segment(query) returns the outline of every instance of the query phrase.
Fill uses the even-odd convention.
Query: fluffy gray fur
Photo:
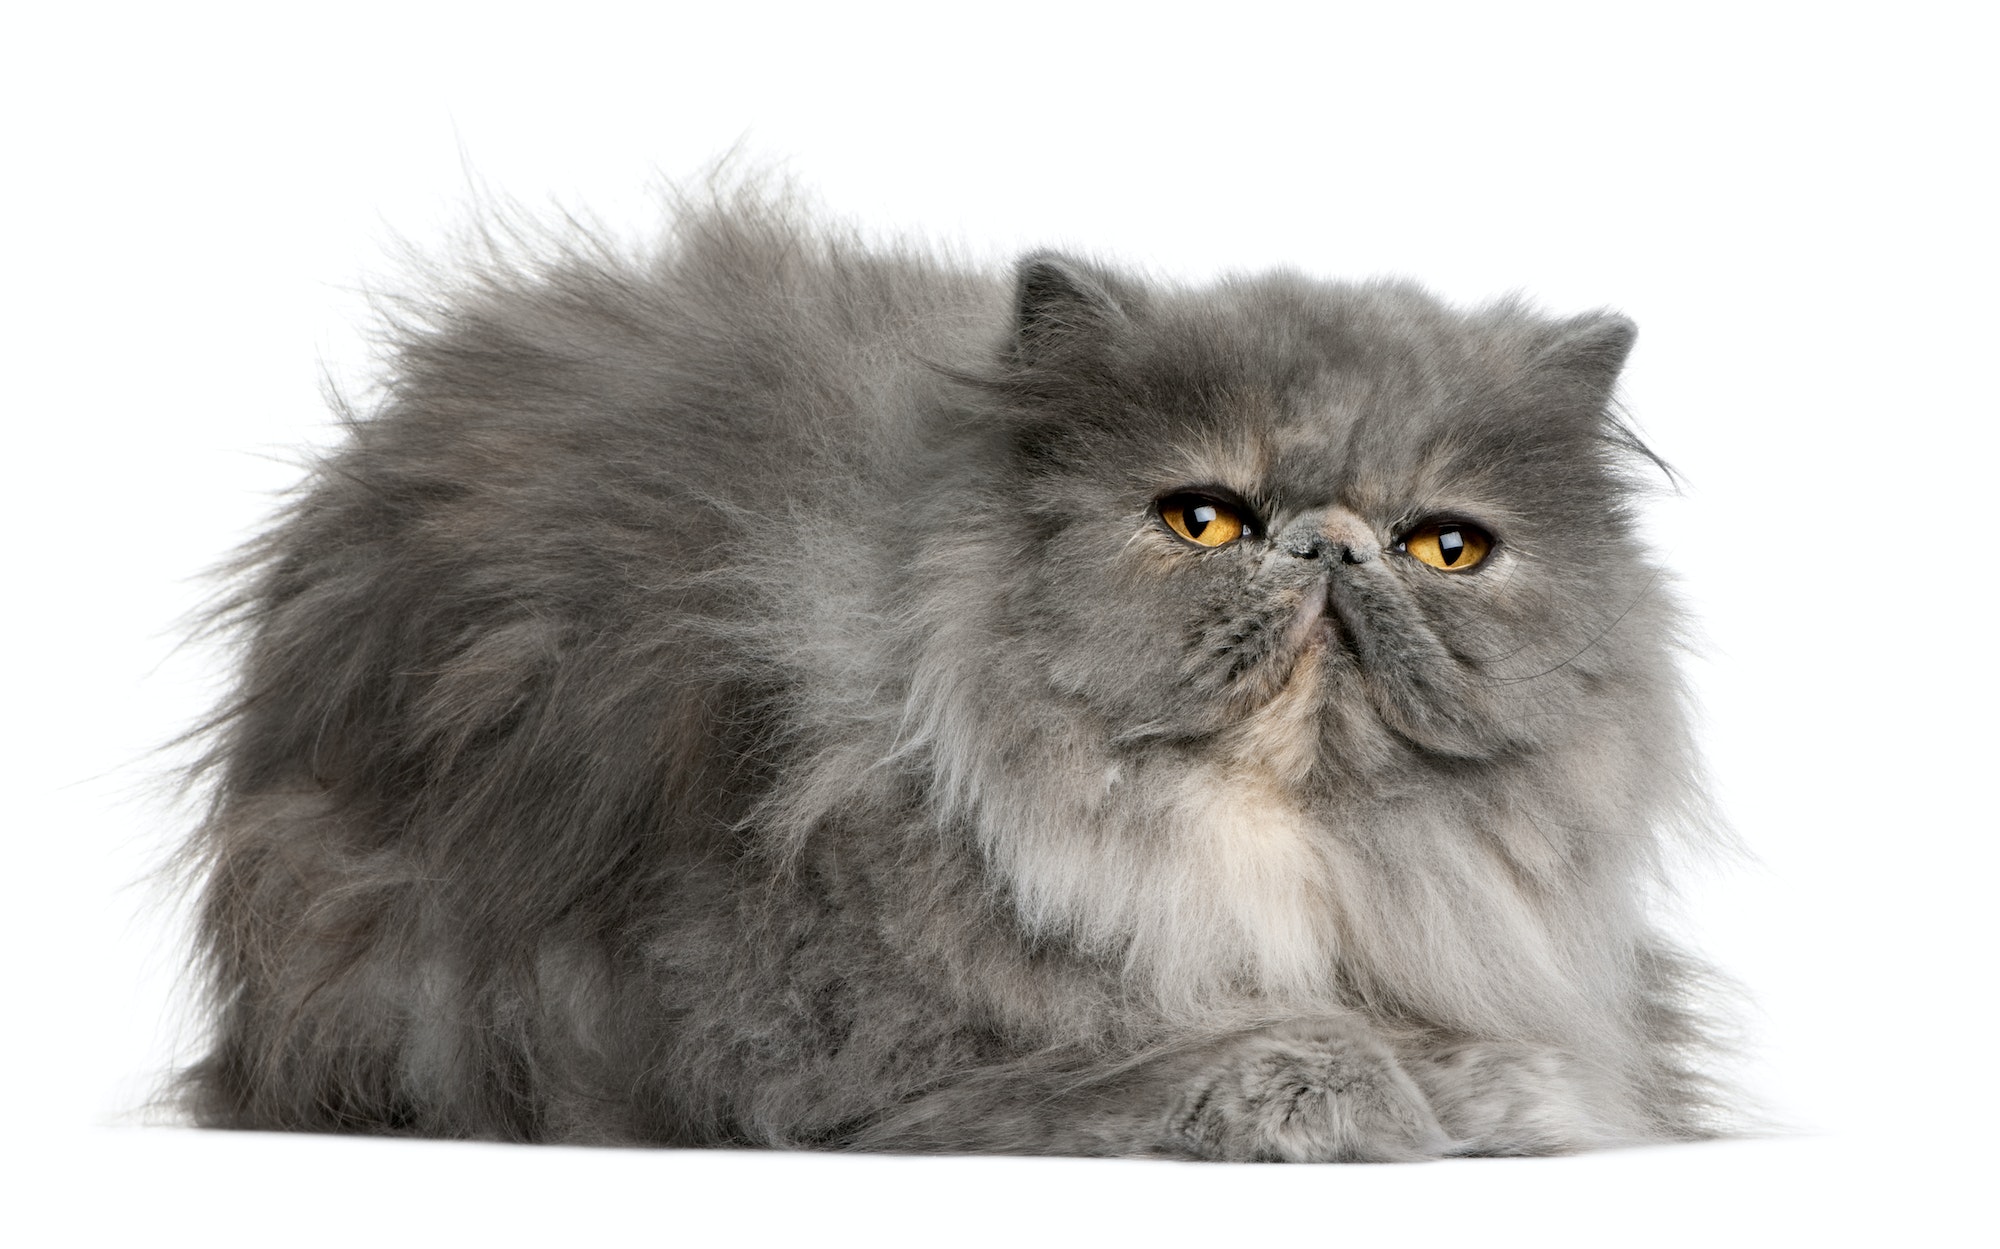
[[[1632,504],[1650,457],[1611,406],[1633,325],[1610,313],[1551,320],[1513,301],[1461,312],[1406,284],[1334,285],[1285,272],[1172,289],[1049,253],[1000,275],[861,240],[749,192],[682,210],[667,241],[637,259],[585,241],[463,273],[399,319],[385,389],[247,559],[228,613],[246,639],[239,693],[212,728],[213,808],[194,845],[214,1047],[183,1079],[192,1113],[207,1125],[532,1140],[1313,1160],[1537,1153],[1706,1134],[1712,1121],[1691,964],[1658,937],[1646,913],[1668,841],[1702,806],[1674,663],[1676,611],[1633,531]],[[1168,531],[1158,501],[1189,489],[1237,500],[1254,521],[1239,542],[1202,549]],[[1442,516],[1477,523],[1496,539],[1485,565],[1464,574],[1424,566],[1398,545],[1414,525]]]

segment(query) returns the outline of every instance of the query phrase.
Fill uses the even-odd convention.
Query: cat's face
[[[1071,262],[1040,260],[1025,265],[1012,392],[1018,472],[1006,495],[1023,542],[1009,623],[1058,697],[1086,705],[1114,741],[1199,743],[1233,737],[1242,752],[1271,754],[1293,781],[1352,782],[1398,754],[1456,767],[1588,733],[1594,719],[1617,715],[1659,668],[1664,622],[1644,601],[1655,576],[1632,536],[1625,506],[1636,445],[1606,412],[1610,388],[1631,338],[1631,324],[1613,316],[1554,323],[1512,307],[1461,315],[1406,287],[1338,288],[1278,277],[1198,296],[1142,298]]]

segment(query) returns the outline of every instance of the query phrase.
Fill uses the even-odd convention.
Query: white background
[[[427,6],[93,6],[9,19],[0,72],[5,137],[5,403],[7,844],[8,1224],[78,1243],[86,1228],[224,1243],[415,1243],[470,1226],[487,1240],[598,1236],[996,1243],[1393,1235],[1419,1241],[1677,1243],[1902,1230],[1952,1239],[1993,1224],[1969,1194],[1992,1165],[1993,595],[1994,69],[1975,5],[1934,5],[982,5]],[[221,657],[176,643],[208,568],[258,526],[304,445],[329,438],[320,381],[368,378],[363,286],[395,287],[395,239],[435,252],[484,188],[542,212],[589,211],[621,237],[642,237],[656,218],[652,189],[739,144],[752,161],[782,164],[840,216],[949,241],[984,259],[1065,242],[1181,279],[1283,263],[1330,276],[1411,275],[1462,301],[1523,289],[1560,312],[1616,305],[1643,327],[1627,394],[1643,430],[1689,485],[1654,509],[1658,540],[1707,632],[1693,665],[1719,797],[1751,856],[1690,874],[1683,924],[1752,993],[1750,1081],[1793,1135],[1559,1160],[1344,1169],[561,1150],[229,1135],[134,1125],[154,1074],[186,1038],[175,914],[144,881],[188,822],[159,784],[176,755],[148,753],[199,718],[218,686]]]

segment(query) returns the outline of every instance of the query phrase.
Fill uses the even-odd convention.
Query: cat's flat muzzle
[[[1274,545],[1283,554],[1299,560],[1361,564],[1379,558],[1382,550],[1380,541],[1365,520],[1344,508],[1334,507],[1299,518],[1282,531]]]

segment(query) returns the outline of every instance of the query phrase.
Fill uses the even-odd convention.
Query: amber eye
[[[1232,505],[1205,495],[1191,494],[1176,494],[1162,499],[1158,506],[1159,517],[1178,536],[1203,547],[1218,547],[1239,539],[1247,528],[1244,514]]]
[[[1447,571],[1463,571],[1479,565],[1490,553],[1493,543],[1491,536],[1475,526],[1459,522],[1442,522],[1423,526],[1413,531],[1402,540],[1401,549],[1425,564]]]

